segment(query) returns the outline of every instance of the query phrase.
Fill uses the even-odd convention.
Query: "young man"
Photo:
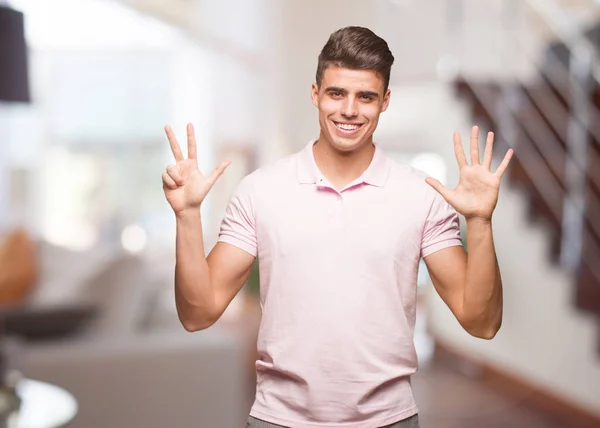
[[[209,176],[202,176],[196,163],[196,143],[192,126],[187,125],[188,159],[184,158],[170,127],[166,130],[176,161],[163,175],[165,194],[177,217],[175,288],[178,315],[187,331],[203,330],[216,322],[247,279],[256,256],[260,262],[262,321],[259,329],[256,396],[247,427],[295,427],[329,428],[418,427],[417,408],[411,391],[410,376],[418,370],[413,338],[415,319],[418,262],[423,256],[436,289],[468,334],[485,339],[493,339],[502,321],[502,286],[492,238],[491,217],[497,201],[500,180],[512,155],[510,150],[495,173],[491,172],[493,134],[489,133],[482,164],[478,151],[476,126],[472,129],[470,149],[471,164],[467,164],[459,134],[454,135],[455,154],[460,168],[460,184],[452,191],[417,170],[392,162],[372,140],[381,113],[387,109],[391,97],[388,86],[393,57],[385,41],[366,28],[349,27],[334,32],[320,54],[311,99],[319,111],[320,136],[301,151],[244,177],[227,207],[217,244],[205,259],[199,206],[228,163],[223,163]],[[467,218],[468,258],[461,244],[457,211]]]

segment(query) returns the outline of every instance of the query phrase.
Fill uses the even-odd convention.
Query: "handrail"
[[[591,64],[592,75],[596,81],[600,83],[600,59],[598,53],[592,43],[582,35],[581,31],[566,18],[563,12],[554,0],[525,0],[525,3],[531,7],[552,29],[561,40],[575,56],[588,56]]]
[[[553,88],[555,88],[565,99],[569,99],[569,94],[565,92],[565,88],[560,84],[561,78],[565,79],[561,81],[568,81],[568,72],[565,65],[559,60],[555,53],[552,52],[549,58],[554,64],[554,65],[545,69],[536,64],[536,68],[544,75],[549,78]],[[590,123],[589,132],[600,142],[600,110],[592,103],[588,101],[586,107],[590,115]],[[557,75],[561,73],[561,77]]]

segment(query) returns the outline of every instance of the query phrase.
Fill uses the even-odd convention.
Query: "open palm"
[[[447,202],[466,218],[477,217],[490,221],[497,202],[501,178],[506,170],[514,152],[512,149],[508,150],[503,160],[495,172],[491,172],[492,155],[494,136],[492,132],[488,133],[485,149],[483,164],[480,163],[478,144],[478,127],[474,126],[471,132],[470,146],[471,166],[467,163],[459,132],[454,133],[454,149],[459,168],[460,177],[457,187],[453,190],[447,189],[438,180],[428,177],[425,181],[442,195]]]
[[[192,124],[187,124],[188,159],[185,159],[175,136],[171,128],[167,125],[165,129],[176,164],[168,166],[162,176],[163,182],[163,188],[166,198],[176,215],[197,210],[217,180],[222,174],[230,162],[226,161],[221,164],[209,175],[205,176],[200,172],[197,161],[197,149],[194,131]]]

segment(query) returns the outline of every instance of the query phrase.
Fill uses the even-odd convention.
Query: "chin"
[[[350,140],[334,136],[331,140],[331,145],[339,151],[348,152],[354,151],[361,147],[363,147],[365,142],[363,139]]]
[[[345,151],[347,152],[356,150],[369,144],[370,140],[369,135],[359,135],[352,137],[344,137],[337,134],[330,135],[329,141],[334,148],[340,151]]]

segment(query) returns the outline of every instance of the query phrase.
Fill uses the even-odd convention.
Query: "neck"
[[[322,134],[313,148],[314,157],[318,168],[325,177],[339,190],[362,175],[369,166],[373,158],[375,152],[375,148],[372,143],[372,139],[355,150],[349,151],[342,151],[336,150]]]

